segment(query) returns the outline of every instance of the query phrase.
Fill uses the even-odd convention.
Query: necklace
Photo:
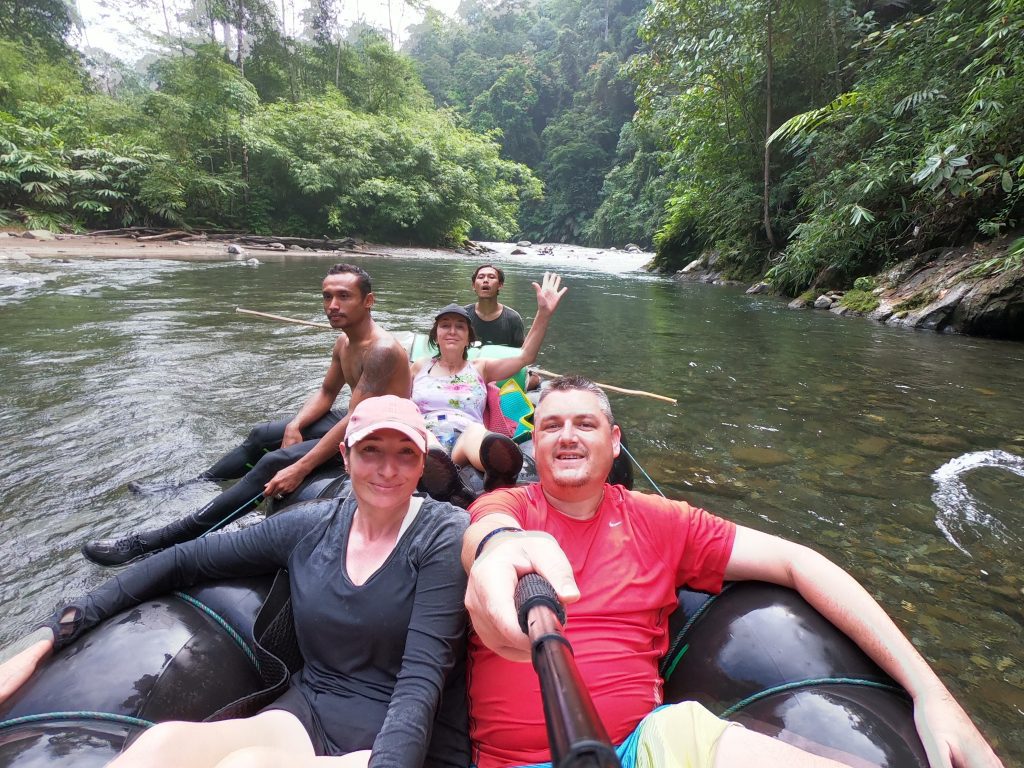
[[[438,371],[450,376],[454,376],[461,372],[465,366],[465,361],[460,361],[461,364],[456,368],[451,367],[450,365],[440,358],[437,359],[436,367],[444,371]]]

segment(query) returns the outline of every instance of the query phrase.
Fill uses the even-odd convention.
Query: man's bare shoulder
[[[333,346],[333,354],[341,356],[350,348],[350,341],[346,333],[340,333],[338,336]]]
[[[403,397],[408,396],[410,385],[410,367],[407,352],[390,334],[385,334],[375,338],[363,349],[359,385],[362,390],[370,395],[385,394],[396,394]]]
[[[333,349],[336,354],[343,355],[355,354],[364,357],[372,353],[376,356],[385,355],[397,355],[407,360],[407,354],[404,347],[389,333],[378,328],[366,339],[355,342],[345,333],[340,334],[336,340]]]
[[[361,355],[364,365],[380,365],[386,363],[389,367],[400,363],[408,367],[409,363],[408,353],[405,349],[391,334],[383,331],[375,335],[361,347]]]
[[[400,342],[390,333],[382,329],[377,328],[369,347],[378,353],[396,354],[400,355],[403,359],[408,360],[408,353]]]

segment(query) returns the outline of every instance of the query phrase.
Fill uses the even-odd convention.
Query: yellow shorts
[[[719,739],[726,728],[739,724],[722,721],[701,705],[694,702],[683,702],[662,708],[648,715],[639,726],[635,768],[712,768]]]

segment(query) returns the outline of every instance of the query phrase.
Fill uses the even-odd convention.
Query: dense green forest
[[[175,33],[162,36],[162,54],[142,69],[78,53],[67,42],[75,19],[61,0],[0,0],[0,224],[72,230],[146,223],[308,235],[349,234],[389,241],[451,244],[468,236],[563,241],[618,247],[631,241],[657,248],[656,266],[672,270],[709,251],[731,277],[767,276],[778,289],[796,294],[815,282],[845,285],[890,263],[933,248],[1017,232],[1024,209],[1024,0],[577,0],[463,0],[454,19],[429,9],[396,52],[386,36],[365,28],[339,28],[337,0],[312,0],[302,33],[284,34],[267,0],[196,0]],[[1024,247],[1020,239],[992,269],[1020,268]]]
[[[797,294],[818,278],[842,285],[898,259],[935,247],[1015,230],[1024,214],[1024,4],[1018,0],[881,0],[656,0],[648,6],[628,0],[549,0],[491,5],[465,0],[458,21],[429,14],[406,45],[436,103],[454,107],[474,129],[499,131],[504,155],[529,165],[545,184],[545,197],[525,204],[520,224],[530,238],[582,241],[593,245],[656,244],[658,267],[675,270],[710,249],[729,276],[768,276],[779,289]],[[1022,247],[1008,257],[1019,266]]]
[[[819,277],[841,284],[912,254],[977,237],[990,237],[1020,226],[1024,172],[1024,4],[1017,0],[956,0],[861,3],[768,0],[762,3],[706,3],[669,0],[653,5],[642,29],[649,48],[632,63],[639,83],[640,122],[657,131],[672,154],[665,170],[672,176],[666,220],[658,235],[662,264],[680,263],[707,246],[718,250],[737,275],[766,272],[776,286],[795,294]],[[1020,242],[1010,256],[1020,265]]]
[[[532,240],[622,245],[631,240],[651,242],[664,200],[657,163],[649,162],[641,179],[636,177],[641,168],[632,169],[627,183],[651,188],[637,191],[644,208],[637,211],[635,201],[598,213],[603,186],[619,161],[624,166],[634,162],[637,141],[628,127],[635,111],[634,86],[626,66],[639,49],[638,28],[647,4],[638,0],[546,0],[536,3],[463,1],[457,21],[429,11],[423,23],[413,29],[404,49],[416,62],[426,86],[437,104],[453,108],[474,130],[495,132],[500,139],[504,156],[527,165],[544,181],[544,196],[526,203],[521,219],[522,232]]]
[[[315,7],[307,40],[280,36],[271,6],[251,0],[228,6],[203,1],[191,16],[191,35],[163,40],[166,52],[141,73],[115,62],[84,58],[65,43],[72,20],[62,0],[0,0],[0,225],[16,223],[32,228],[78,230],[145,224],[217,228],[305,235],[356,235],[389,242],[456,243],[473,233],[501,239],[515,234],[521,198],[539,195],[540,185],[526,166],[501,158],[496,141],[462,126],[456,115],[434,108],[410,61],[372,30],[353,30],[344,38],[329,31],[330,6]]]

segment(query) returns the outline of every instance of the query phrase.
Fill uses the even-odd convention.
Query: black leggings
[[[191,516],[193,521],[208,530],[221,527],[252,510],[263,500],[262,491],[266,484],[280,470],[296,462],[312,450],[324,435],[343,418],[344,413],[330,411],[325,415],[302,431],[304,441],[285,448],[280,447],[289,420],[267,422],[254,427],[243,443],[234,449],[202,474],[204,478],[217,481],[238,478],[242,479]],[[341,463],[340,453],[336,453],[330,461]]]

